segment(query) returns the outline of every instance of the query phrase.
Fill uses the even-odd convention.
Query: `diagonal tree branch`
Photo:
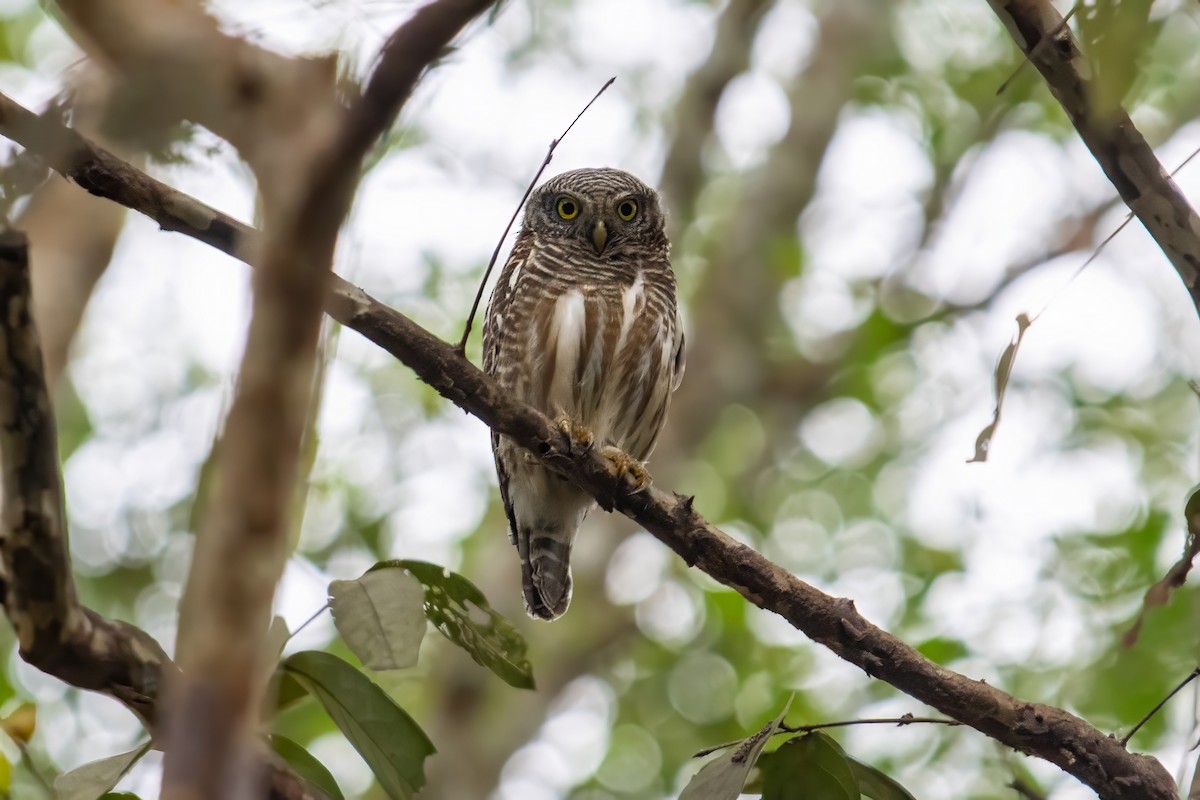
[[[25,108],[6,95],[0,94],[0,132],[42,158],[59,174],[75,182],[91,194],[117,202],[154,220],[164,231],[177,231],[248,263],[250,251],[246,249],[248,242],[258,236],[258,231],[155,179],[52,118],[44,118]]]
[[[1105,102],[1090,76],[1091,71],[1065,21],[1049,0],[987,0],[1028,60],[1037,68],[1083,140],[1123,200],[1151,234],[1181,278],[1200,314],[1200,219],[1146,141],[1117,102]]]
[[[1045,759],[1078,778],[1106,800],[1166,800],[1175,796],[1175,782],[1154,758],[1130,753],[1114,739],[1063,709],[1022,700],[980,681],[975,681],[932,662],[905,643],[870,623],[858,613],[851,600],[826,595],[716,528],[694,510],[691,498],[652,487],[638,493],[631,478],[614,479],[609,462],[596,452],[575,453],[546,416],[512,400],[452,347],[364,293],[350,303],[339,297],[332,303],[331,316],[350,318],[349,325],[398,358],[439,393],[535,455],[540,461],[593,495],[602,506],[632,518],[695,567],[733,589],[760,608],[777,613],[802,632],[847,661],[959,721],[1019,751]]]
[[[327,313],[397,357],[439,393],[534,454],[542,462],[593,495],[605,507],[634,519],[692,565],[737,591],[755,605],[778,614],[815,641],[875,677],[1012,748],[1051,762],[1092,788],[1103,800],[1167,800],[1176,796],[1175,784],[1165,769],[1153,758],[1128,752],[1118,741],[1062,709],[1026,701],[931,662],[911,647],[863,618],[850,600],[826,595],[716,528],[694,511],[690,498],[655,488],[637,492],[629,479],[615,480],[608,461],[596,452],[576,453],[548,418],[529,407],[513,401],[452,347],[348,282],[336,280],[325,302]],[[238,225],[207,207],[167,188],[174,206],[195,214],[196,230],[203,234],[214,219],[238,235],[216,245],[233,256],[244,250],[242,237],[255,238],[254,229]],[[112,198],[159,214],[164,202],[121,188],[122,172],[111,172],[98,179]],[[104,170],[108,159],[88,151],[93,177]],[[143,176],[137,178],[139,188],[163,186]],[[0,118],[0,132],[10,136],[11,128]],[[192,229],[181,225],[172,229],[188,232]]]

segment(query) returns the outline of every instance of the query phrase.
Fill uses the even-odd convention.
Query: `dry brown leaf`
[[[1193,565],[1193,561],[1200,550],[1200,493],[1200,485],[1192,489],[1185,506],[1185,516],[1188,532],[1182,555],[1171,567],[1163,577],[1149,588],[1143,598],[1143,605],[1133,625],[1122,637],[1122,645],[1127,648],[1136,643],[1143,623],[1148,612],[1153,608],[1164,605],[1168,602],[1173,591],[1183,585]]]
[[[999,424],[1002,407],[1017,352],[1025,333],[1032,323],[1031,318],[1023,312],[1016,316],[1018,331],[1006,347],[998,361],[994,374],[996,403],[992,421],[982,429],[976,440],[974,456],[966,463],[986,462],[992,439]]]

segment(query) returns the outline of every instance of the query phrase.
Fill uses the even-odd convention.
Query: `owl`
[[[484,332],[484,368],[503,390],[552,417],[578,443],[622,450],[638,462],[617,459],[617,469],[631,471],[640,482],[647,479],[640,464],[652,451],[684,367],[684,337],[678,314],[663,213],[657,193],[626,171],[602,168],[568,171],[549,180],[529,197],[518,237],[490,298]],[[571,483],[543,467],[505,437],[492,434],[492,448],[511,539],[520,557],[525,605],[530,616],[551,621],[566,612],[573,589],[569,561],[573,541],[594,500]]]

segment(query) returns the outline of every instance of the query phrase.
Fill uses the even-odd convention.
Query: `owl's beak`
[[[595,225],[593,229],[591,238],[597,254],[601,254],[605,247],[607,240],[607,230],[604,221],[598,221]]]

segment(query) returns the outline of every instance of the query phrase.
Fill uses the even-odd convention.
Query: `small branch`
[[[988,0],[992,8],[1031,63],[1038,69],[1084,142],[1131,211],[1137,216],[1179,274],[1200,314],[1200,219],[1120,105],[1097,103],[1096,88],[1087,76],[1091,72],[1062,16],[1048,0]]]
[[[806,733],[825,729],[863,725],[894,725],[898,727],[902,727],[913,724],[938,724],[948,726],[960,726],[964,723],[952,719],[929,717],[916,717],[909,713],[897,718],[870,718],[840,721],[798,726],[780,725],[780,732],[801,733]]]
[[[595,102],[616,80],[615,75],[607,81],[577,115],[559,137],[552,140],[543,161],[528,185],[520,202],[516,207],[499,240],[489,260],[470,310],[458,348],[459,352],[464,354],[471,330],[474,318],[489,278],[504,242],[525,203],[544,171],[551,161],[556,147]]]
[[[0,133],[44,159],[49,166],[93,195],[111,200],[153,219],[164,231],[177,231],[244,261],[248,260],[247,242],[258,237],[258,231],[155,179],[51,117],[42,117],[18,104],[6,95],[0,94]]]
[[[862,725],[872,725],[887,724],[901,727],[913,724],[939,724],[949,726],[960,726],[964,723],[949,719],[926,717],[916,717],[911,714],[906,714],[898,718],[871,718],[839,721],[798,726],[791,726],[781,723],[773,735],[804,733],[809,733],[819,730]],[[694,753],[693,758],[700,758],[722,749],[739,744],[744,740],[736,740],[707,748]]]
[[[1160,710],[1179,692],[1195,679],[1200,676],[1200,667],[1197,667],[1143,717],[1125,736],[1120,739],[1120,742],[1124,747],[1140,729]]]
[[[850,600],[828,596],[725,534],[695,512],[690,498],[654,488],[639,492],[631,484],[614,481],[606,460],[597,453],[576,454],[547,417],[514,401],[457,351],[404,316],[347,282],[336,278],[324,303],[328,314],[404,362],[427,384],[496,431],[511,438],[552,469],[564,475],[598,499],[605,508],[615,509],[635,520],[691,564],[739,592],[755,605],[778,614],[818,643],[870,674],[1007,746],[1053,763],[1094,789],[1103,800],[1175,800],[1175,783],[1154,758],[1130,753],[1116,741],[1063,709],[1020,700],[984,682],[973,680],[934,663],[909,646],[862,618]]]

